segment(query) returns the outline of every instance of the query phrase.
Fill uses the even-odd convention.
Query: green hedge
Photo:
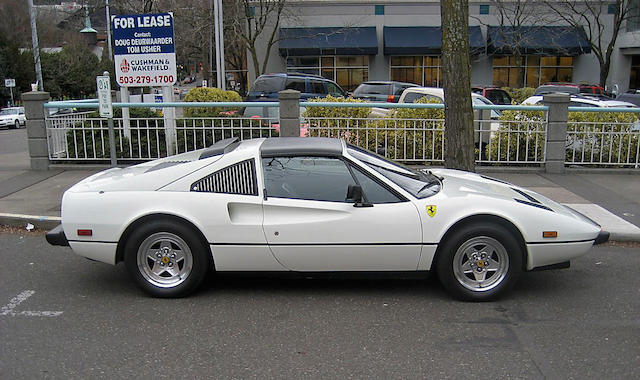
[[[226,91],[216,88],[192,88],[187,94],[184,99],[185,102],[240,102],[243,100],[238,93],[234,91]],[[225,112],[234,111],[239,111],[240,108],[226,107],[203,107],[201,108],[186,108],[184,112],[186,117],[221,117],[230,116],[229,114],[225,114]]]
[[[582,161],[582,157],[588,162],[593,155],[594,161],[613,162],[635,162],[640,159],[637,155],[638,149],[638,133],[629,133],[640,124],[637,114],[605,112],[601,113],[589,112],[569,112],[569,124],[567,130],[568,135],[566,155],[566,161],[573,161],[575,152],[575,162]],[[571,122],[586,123],[577,125]]]

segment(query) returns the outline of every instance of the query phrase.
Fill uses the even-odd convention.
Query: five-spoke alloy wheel
[[[149,294],[159,297],[179,297],[188,295],[199,286],[211,267],[210,261],[211,257],[208,245],[203,242],[201,237],[190,228],[170,219],[159,219],[141,225],[132,233],[125,246],[125,263],[131,275],[139,286]]]
[[[522,251],[515,237],[506,229],[498,225],[490,224],[472,224],[457,230],[453,236],[441,247],[436,264],[436,269],[441,282],[446,289],[459,299],[477,301],[493,300],[501,295],[513,285],[522,270]]]

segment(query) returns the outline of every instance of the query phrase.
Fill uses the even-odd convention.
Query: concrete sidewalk
[[[536,172],[516,173],[503,171],[499,172],[488,172],[484,169],[481,173],[525,187],[544,195],[560,203],[566,204],[598,222],[603,228],[611,233],[611,240],[624,241],[640,241],[640,174],[576,174],[552,175]],[[0,170],[0,224],[19,226],[25,226],[30,223],[41,229],[51,229],[60,222],[60,203],[64,191],[74,184],[99,170],[65,170],[61,169],[44,172],[38,172],[27,170],[6,170]]]

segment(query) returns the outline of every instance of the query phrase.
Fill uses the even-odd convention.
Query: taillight
[[[395,95],[388,95],[387,100],[385,101],[390,102],[392,103],[395,102]]]
[[[92,230],[90,229],[78,229],[77,231],[77,235],[80,236],[92,236]]]

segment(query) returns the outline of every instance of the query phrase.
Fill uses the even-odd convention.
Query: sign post
[[[161,13],[157,14],[125,15],[112,16],[112,21],[114,56],[117,83],[123,87],[163,87],[163,91],[172,94],[167,88],[171,89],[176,82],[177,78],[174,31],[174,19],[172,13]],[[164,122],[167,150],[169,156],[175,153],[175,119],[173,109],[164,106],[163,114],[168,115]],[[167,102],[171,100],[169,96],[165,96],[163,101]],[[128,124],[123,115],[123,124]]]
[[[113,120],[113,110],[111,96],[111,89],[109,72],[105,71],[102,76],[97,76],[96,80],[97,84],[97,91],[99,103],[99,113],[100,117],[108,118],[108,128],[109,150],[111,165],[114,168],[117,164],[117,157],[115,139],[115,134]]]
[[[5,87],[6,87],[10,88],[11,98],[11,105],[13,106],[15,105],[14,100],[12,89],[15,87],[15,79],[5,79]]]

